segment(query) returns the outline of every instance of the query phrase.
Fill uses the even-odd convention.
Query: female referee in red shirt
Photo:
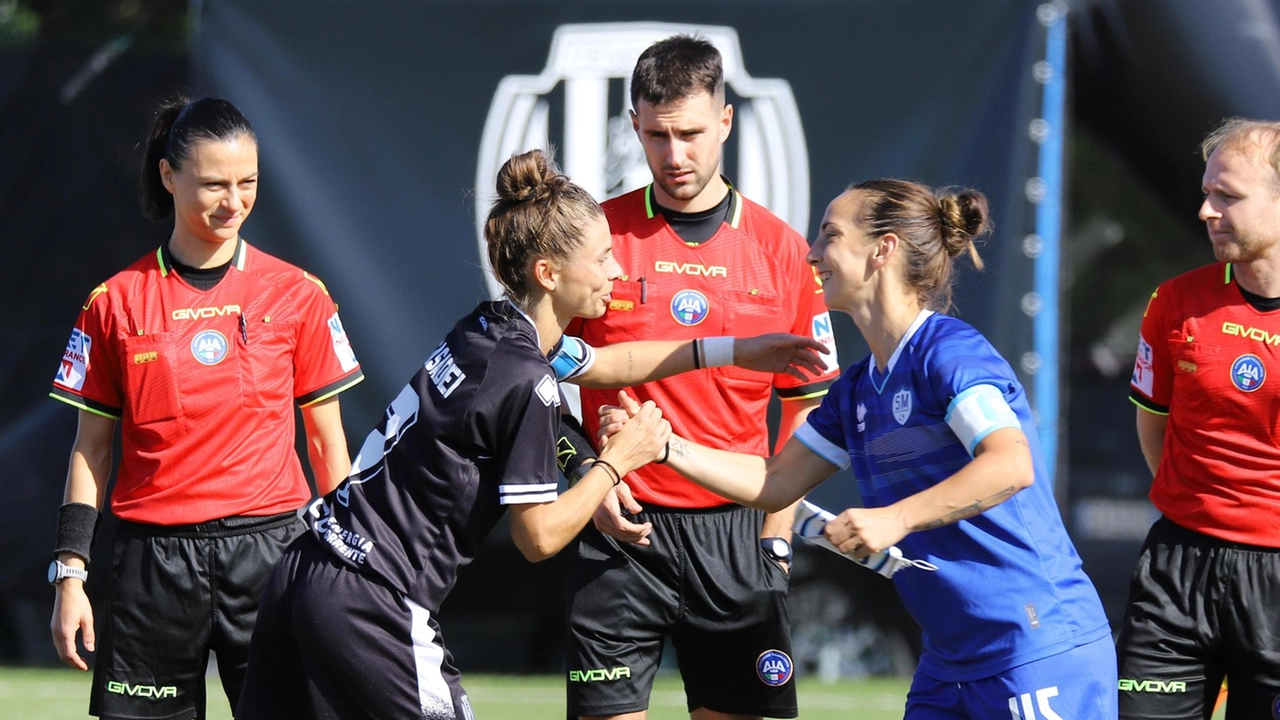
[[[245,243],[239,229],[254,207],[259,177],[257,136],[243,114],[225,99],[168,102],[159,109],[147,141],[140,193],[145,214],[157,221],[173,216],[173,229],[165,243],[90,292],[72,332],[51,395],[80,409],[49,580],[57,587],[51,627],[56,650],[67,665],[87,670],[75,644],[78,631],[87,650],[97,650],[90,706],[93,716],[161,719],[204,717],[207,656],[215,650],[224,689],[233,708],[238,701],[261,588],[284,547],[303,529],[295,513],[311,496],[295,449],[295,403],[301,407],[310,461],[321,494],[335,487],[351,468],[336,395],[364,378],[328,291],[318,279]],[[122,456],[109,502],[119,520],[103,602],[93,609],[83,587],[98,511],[105,499],[117,423],[122,431]]]

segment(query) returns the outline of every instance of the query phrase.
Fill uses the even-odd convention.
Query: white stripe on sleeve
[[[847,450],[831,442],[824,437],[806,421],[794,432],[793,436],[809,449],[819,456],[842,470],[848,468],[851,463]]]
[[[500,504],[505,505],[553,502],[558,498],[558,483],[530,483],[528,484],[505,484],[499,486],[499,496]]]

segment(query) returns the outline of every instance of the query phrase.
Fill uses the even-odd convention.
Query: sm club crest
[[[905,425],[911,414],[912,408],[912,392],[908,389],[902,389],[893,395],[892,406],[892,410],[895,420],[901,425]]]
[[[807,230],[809,203],[809,172],[807,150],[799,113],[789,84],[785,80],[752,78],[747,72],[738,36],[731,27],[642,22],[562,25],[554,33],[547,63],[539,75],[508,75],[498,85],[484,127],[477,164],[475,224],[479,253],[493,297],[502,294],[489,266],[483,231],[484,220],[496,197],[493,182],[500,167],[512,154],[556,144],[562,169],[575,182],[601,201],[647,185],[652,179],[630,120],[630,78],[636,59],[651,43],[679,33],[698,34],[713,43],[722,53],[727,99],[735,107],[733,132],[724,149],[734,184],[744,195],[767,207],[803,235]],[[552,117],[563,120],[553,128]]]

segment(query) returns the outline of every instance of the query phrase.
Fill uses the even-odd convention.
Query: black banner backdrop
[[[957,293],[958,313],[988,334],[1023,377],[1036,408],[1047,400],[1029,369],[1056,367],[1056,355],[1035,357],[1039,319],[1056,335],[1056,312],[1027,313],[1027,296],[1046,289],[1035,277],[1057,274],[1057,255],[1025,240],[1031,233],[1058,229],[1036,219],[1056,190],[1037,185],[1045,132],[1034,130],[1045,106],[1047,40],[1062,10],[1016,0],[716,2],[654,0],[643,5],[578,1],[197,0],[191,13],[196,32],[188,84],[196,93],[224,95],[246,110],[261,139],[263,179],[259,204],[244,232],[250,241],[323,277],[336,298],[369,380],[342,397],[349,443],[356,448],[386,404],[456,318],[490,293],[476,232],[496,166],[507,154],[549,141],[569,174],[602,197],[641,185],[646,175],[625,115],[625,83],[633,57],[649,42],[681,29],[701,32],[725,51],[730,99],[738,109],[724,172],[810,238],[827,202],[851,182],[885,175],[977,187],[989,196],[998,231],[983,251],[987,272],[963,274]],[[5,245],[26,260],[9,266],[11,285],[21,289],[23,314],[2,358],[7,409],[0,444],[14,516],[0,534],[0,545],[14,561],[0,566],[12,592],[0,606],[0,657],[51,659],[46,628],[52,593],[36,579],[43,577],[75,414],[44,396],[79,303],[93,286],[161,242],[169,229],[140,222],[133,198],[135,177],[119,169],[134,163],[148,101],[137,94],[172,83],[185,71],[177,58],[131,47],[116,38],[84,63],[96,79],[86,84],[57,57],[41,65],[61,95],[32,86],[19,111],[5,116],[29,130],[7,135],[3,188],[14,198],[34,186],[63,189],[38,203],[17,203],[5,237],[43,240]],[[542,649],[555,644],[560,598],[545,577],[516,591],[524,615],[512,615],[506,588],[538,570],[520,561],[499,532],[490,559],[471,569],[450,601],[456,614],[484,615],[483,623],[451,623],[450,644],[470,668],[554,670]],[[831,627],[872,605],[874,619],[901,629],[886,645],[913,643],[911,621],[885,599],[877,577],[845,568],[816,572],[857,606],[831,617],[829,595],[807,592],[803,554],[793,577],[793,603]],[[850,321],[833,317],[843,364],[855,362],[867,352]],[[853,485],[836,478],[814,493],[815,500],[835,508],[857,503]],[[797,662],[818,653],[806,627],[797,626]],[[902,669],[880,658],[856,671]],[[39,283],[22,273],[42,267]],[[4,65],[17,78],[25,65]]]
[[[1035,259],[1025,252],[1023,238],[1034,231],[1036,206],[1027,199],[1027,181],[1036,175],[1039,149],[1028,131],[1043,106],[1035,65],[1045,57],[1046,31],[1034,5],[1019,0],[786,2],[651,2],[640,5],[591,2],[305,2],[298,0],[222,0],[199,8],[195,87],[199,92],[228,96],[245,110],[261,136],[262,194],[245,236],[323,277],[341,306],[344,320],[369,380],[343,400],[351,437],[359,438],[456,318],[490,293],[477,236],[477,217],[486,213],[496,169],[511,153],[550,141],[567,173],[601,198],[645,183],[643,160],[626,118],[625,83],[635,56],[653,40],[684,29],[703,33],[725,52],[729,95],[738,111],[724,170],[745,194],[761,201],[810,238],[827,202],[850,183],[883,175],[977,187],[989,196],[998,231],[983,251],[987,272],[961,276],[957,296],[958,313],[987,333],[1034,390],[1026,371],[1057,360],[1022,361],[1033,349],[1033,319],[1021,309],[1024,296],[1033,291]],[[835,319],[844,364],[861,358],[866,350],[846,317]]]

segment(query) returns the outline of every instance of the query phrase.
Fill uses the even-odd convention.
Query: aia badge
[[[699,291],[686,289],[676,293],[671,302],[671,314],[677,322],[686,326],[695,326],[703,322],[709,314],[709,302],[706,296]]]
[[[757,660],[757,671],[760,678],[767,686],[778,687],[785,685],[791,678],[793,673],[793,664],[791,658],[785,653],[779,650],[770,649],[762,653]]]
[[[1231,367],[1231,379],[1236,388],[1244,392],[1251,393],[1259,389],[1265,381],[1266,375],[1266,369],[1264,364],[1257,356],[1250,354],[1240,356],[1234,361]]]
[[[892,410],[895,420],[901,425],[905,425],[910,416],[912,409],[912,392],[908,389],[904,389],[899,391],[894,395],[892,403]]]
[[[196,360],[205,365],[216,365],[226,358],[228,350],[228,343],[226,337],[216,330],[204,330],[195,335],[191,343],[191,350]]]

